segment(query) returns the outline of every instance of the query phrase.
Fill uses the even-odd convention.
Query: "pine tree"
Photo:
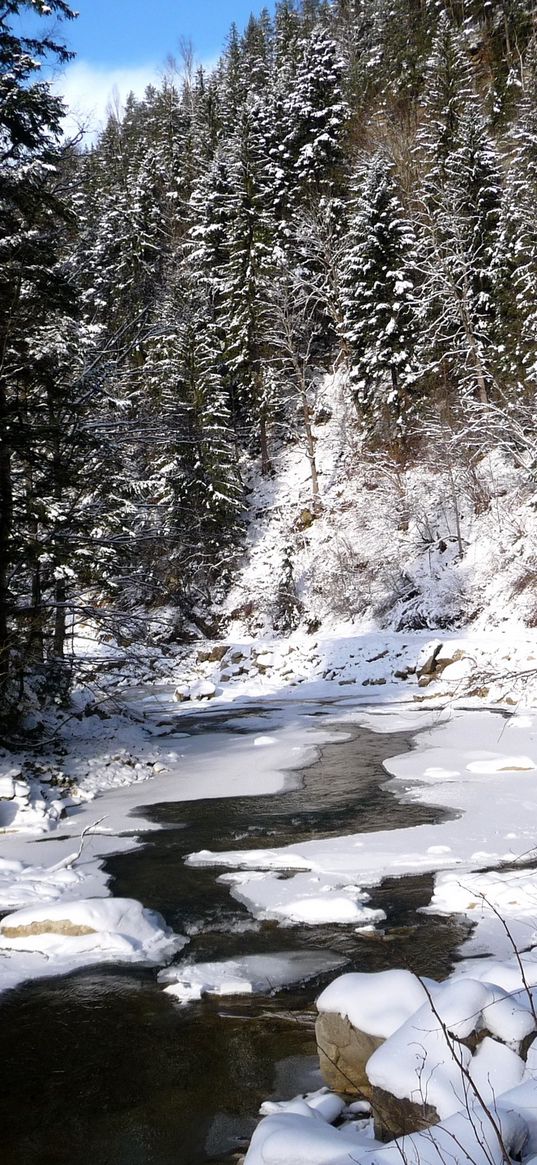
[[[264,364],[263,305],[266,298],[272,257],[273,223],[270,211],[270,193],[267,198],[267,171],[265,146],[262,130],[262,109],[258,101],[253,100],[244,107],[239,125],[229,144],[229,180],[227,210],[227,224],[224,263],[217,268],[219,307],[217,322],[225,342],[224,349],[234,416],[238,424],[255,430],[258,436],[263,473],[270,468],[267,431],[268,419],[263,370]]]
[[[423,358],[432,370],[440,371],[443,395],[448,382],[464,394],[477,395],[482,404],[487,402],[493,383],[495,309],[491,263],[497,246],[501,193],[500,163],[474,93],[460,38],[445,16],[440,22],[424,107],[424,126],[419,139],[419,154],[422,164],[420,238],[423,255]]]
[[[45,390],[37,365],[38,357],[33,344],[37,332],[65,301],[65,281],[57,266],[58,252],[56,239],[66,212],[58,189],[57,174],[63,105],[44,82],[34,79],[42,58],[65,62],[70,56],[62,43],[49,36],[24,37],[17,33],[16,18],[29,8],[35,13],[69,19],[75,15],[63,0],[37,0],[31,4],[12,0],[0,14],[0,232],[3,240],[0,264],[0,347],[3,355],[0,376],[0,693],[5,694],[13,652],[23,643],[15,606],[14,576],[33,542],[34,516],[20,500],[32,485],[22,468],[21,454],[39,456],[39,445],[32,450],[33,433],[27,430],[28,403],[43,402]],[[33,569],[33,583],[36,590],[37,569]]]
[[[418,258],[415,234],[403,207],[395,175],[394,163],[384,151],[377,151],[359,171],[359,192],[349,228],[347,248],[342,267],[342,290],[345,336],[350,348],[351,378],[357,404],[369,431],[384,436],[403,435],[414,415],[414,393],[419,371],[416,352],[418,335]]]
[[[537,225],[535,219],[535,207],[537,199],[537,44],[531,43],[525,64],[526,89],[521,102],[518,118],[511,133],[511,155],[500,222],[498,250],[493,264],[495,289],[498,303],[497,330],[500,376],[507,387],[519,394],[530,395],[537,382],[537,362],[535,354],[537,337]]]
[[[336,46],[325,29],[317,24],[310,35],[300,41],[298,66],[290,88],[284,111],[284,134],[281,153],[281,164],[285,174],[290,212],[298,205],[312,196],[330,195],[338,192],[341,179],[344,155],[344,141],[349,112],[343,93],[342,82],[344,65]]]

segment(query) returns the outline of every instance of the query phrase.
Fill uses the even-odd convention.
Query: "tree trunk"
[[[55,604],[56,602],[54,633],[53,640],[53,653],[56,658],[63,659],[66,631],[66,586],[65,579],[61,578],[56,580],[55,589]]]
[[[306,440],[306,450],[310,468],[312,492],[312,507],[315,514],[319,513],[321,507],[318,477],[315,454],[315,444],[312,431],[311,418],[311,412],[305,391],[302,396],[302,412],[303,416]]]
[[[28,648],[31,663],[42,663],[44,659],[44,635],[41,578],[41,571],[39,561],[37,561],[34,568],[32,580],[32,594]]]

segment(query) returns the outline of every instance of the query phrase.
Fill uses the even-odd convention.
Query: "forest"
[[[240,30],[233,26],[215,69],[204,71],[187,44],[167,64],[160,84],[112,109],[94,144],[62,135],[64,106],[40,71],[46,62],[67,62],[68,23],[75,14],[64,0],[8,0],[0,5],[0,698],[4,716],[20,706],[28,687],[66,697],[72,669],[71,637],[78,618],[92,619],[101,634],[143,640],[149,612],[172,606],[177,640],[193,625],[209,635],[245,548],[250,466],[270,479],[275,450],[300,438],[310,467],[312,515],[321,510],[316,460],[314,389],[321,376],[335,369],[343,377],[362,451],[403,467],[417,462],[439,424],[463,457],[502,439],[534,473],[537,290],[537,45],[533,4],[522,0],[282,0]],[[18,20],[27,8],[42,17],[43,30],[23,36]],[[181,30],[169,29],[172,51]]]

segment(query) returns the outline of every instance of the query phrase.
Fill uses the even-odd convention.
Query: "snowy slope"
[[[320,384],[314,405],[316,452],[322,507],[319,517],[313,514],[310,474],[305,445],[298,435],[273,456],[274,475],[268,479],[252,473],[246,555],[225,605],[229,638],[239,638],[246,632],[256,637],[301,626],[315,633],[351,620],[357,632],[378,627],[395,630],[456,627],[505,628],[507,624],[534,626],[537,621],[537,522],[534,487],[530,474],[499,449],[471,455],[471,465],[451,434],[438,429],[415,445],[415,460],[405,464],[363,451],[353,402],[343,375],[328,375]]]

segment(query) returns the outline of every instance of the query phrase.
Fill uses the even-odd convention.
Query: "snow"
[[[165,985],[164,991],[183,1003],[198,1000],[205,994],[226,995],[261,993],[270,994],[294,983],[301,983],[341,966],[343,959],[332,952],[323,952],[319,950],[275,953],[248,956],[224,961],[197,963],[182,963],[159,972],[158,981]]]
[[[245,1165],[289,1165],[289,1161],[296,1165],[350,1165],[358,1160],[357,1154],[360,1150],[365,1151],[371,1144],[371,1139],[362,1135],[352,1127],[334,1128],[324,1120],[320,1112],[303,1101],[298,1099],[283,1112],[268,1116],[260,1123],[253,1136],[245,1160]]]
[[[172,932],[158,913],[145,909],[135,900],[118,898],[94,899],[80,899],[67,903],[50,902],[44,905],[22,909],[6,915],[0,922],[0,989],[14,986],[25,979],[66,973],[79,967],[108,962],[156,964],[166,961],[189,940]]]
[[[510,1152],[518,1157],[527,1140],[528,1129],[522,1115],[506,1105],[496,1112],[493,1125],[482,1112],[460,1112],[426,1131],[402,1137],[387,1144],[376,1142],[368,1131],[349,1123],[334,1129],[306,1099],[298,1098],[286,1105],[285,1110],[266,1116],[255,1131],[245,1158],[245,1165],[304,1165],[398,1165],[402,1161],[415,1165],[438,1165],[439,1161],[458,1162],[471,1161],[473,1165],[505,1165],[505,1155]]]
[[[330,895],[334,900],[334,912],[338,911],[342,887],[351,887],[354,898],[387,876],[421,872],[438,872],[442,879],[455,868],[457,881],[464,886],[466,877],[484,868],[522,858],[532,851],[537,830],[537,802],[532,794],[533,773],[512,762],[532,755],[537,739],[537,716],[530,712],[508,720],[490,711],[471,712],[451,706],[442,711],[415,713],[400,708],[396,711],[351,709],[341,715],[342,724],[361,724],[379,731],[416,727],[421,722],[424,728],[414,740],[417,747],[384,763],[394,779],[386,786],[395,796],[448,810],[451,819],[434,824],[308,841],[276,849],[206,851],[188,856],[191,865],[216,865],[241,870],[241,878],[232,892],[256,914],[266,916],[285,915],[285,903],[297,901],[304,886],[309,897],[318,885],[323,888],[321,898],[328,918]],[[504,931],[501,921],[489,912],[487,941]],[[301,871],[301,882],[288,878],[282,884],[275,872]],[[531,908],[531,874],[526,877],[528,912]],[[249,885],[243,878],[247,870],[261,874]],[[513,742],[526,745],[522,751],[513,751]],[[307,887],[307,873],[319,880]],[[477,912],[470,908],[466,913],[473,920]]]
[[[317,1005],[319,1012],[337,1013],[348,1018],[357,1029],[374,1036],[386,1038],[401,1026],[409,1016],[414,1014],[427,998],[425,989],[420,980],[408,970],[394,969],[373,974],[350,972],[338,977],[318,996]],[[427,979],[428,991],[434,990],[434,984]]]
[[[482,953],[493,949],[497,955],[512,953],[514,943],[521,950],[534,944],[537,940],[537,881],[534,869],[512,870],[500,870],[484,873],[466,874],[463,878],[453,873],[437,874],[434,891],[428,911],[437,914],[465,914],[476,924],[472,934],[463,949],[467,955]]]
[[[298,874],[284,879],[280,876],[268,877],[240,873],[236,875],[224,875],[218,880],[229,882],[232,886],[231,895],[248,908],[257,919],[273,919],[290,924],[304,923],[313,925],[327,922],[361,925],[383,920],[386,916],[382,910],[374,910],[365,905],[370,897],[356,885],[348,884],[340,878],[331,876],[321,878],[310,874]]]

